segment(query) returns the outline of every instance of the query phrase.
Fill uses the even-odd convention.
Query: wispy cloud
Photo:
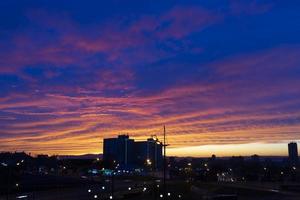
[[[0,140],[5,150],[24,150],[38,153],[42,152],[57,153],[84,153],[101,151],[101,142],[103,137],[109,137],[122,133],[129,133],[138,140],[153,134],[160,135],[162,125],[167,125],[169,135],[168,139],[173,149],[191,146],[240,144],[261,142],[268,143],[276,143],[299,139],[300,113],[300,91],[299,84],[300,49],[298,44],[274,44],[253,49],[238,43],[235,38],[233,43],[228,30],[233,25],[227,21],[249,15],[258,17],[274,8],[269,4],[261,4],[255,1],[244,3],[234,1],[224,7],[228,9],[213,9],[198,5],[189,6],[175,5],[158,12],[149,12],[118,17],[110,17],[91,23],[82,23],[67,11],[56,14],[43,9],[29,10],[26,14],[26,25],[7,37],[7,41],[1,45],[0,54],[0,103]],[[215,37],[221,29],[225,40]]]

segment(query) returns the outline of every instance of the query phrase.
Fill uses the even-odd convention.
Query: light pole
[[[164,130],[163,145],[163,153],[164,151],[163,156],[163,198],[164,200],[167,199],[166,192],[166,146],[167,148],[168,144],[166,144],[166,128],[164,124]]]

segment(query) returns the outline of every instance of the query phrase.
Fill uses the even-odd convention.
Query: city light
[[[15,198],[20,199],[27,198],[29,196],[25,195],[20,195],[22,196],[18,196]]]
[[[147,164],[147,165],[151,165],[152,163],[150,159],[148,159],[146,160]]]
[[[91,193],[91,189],[88,189],[88,193]]]
[[[6,167],[9,166],[5,163],[1,163],[2,166]]]
[[[97,199],[99,197],[96,195],[94,195],[94,198]]]

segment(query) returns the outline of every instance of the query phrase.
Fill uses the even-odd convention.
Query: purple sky
[[[203,145],[219,151],[226,151],[229,146],[238,149],[233,154],[240,153],[239,145],[245,145],[242,154],[251,154],[258,144],[264,144],[272,149],[267,154],[285,154],[286,142],[300,139],[300,1],[254,1],[250,0],[222,1],[125,1],[73,1],[59,0],[27,1],[5,0],[0,2],[0,133],[1,151],[23,150],[34,153],[67,154],[98,153],[102,151],[102,139],[126,132],[136,139],[143,139],[154,134],[161,135],[163,124],[167,126],[169,143],[174,155],[190,155],[189,149],[197,149],[194,155],[200,155]]]

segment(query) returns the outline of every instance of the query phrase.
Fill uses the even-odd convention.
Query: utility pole
[[[114,175],[115,177],[115,172],[113,169],[111,177],[111,195],[114,199],[114,194],[115,184],[115,180],[113,179],[115,179]]]
[[[166,193],[167,195],[166,188],[166,149],[167,145],[166,142],[166,128],[164,124],[164,130],[163,145],[163,150],[164,154],[163,161],[163,199],[166,200],[167,198]]]

